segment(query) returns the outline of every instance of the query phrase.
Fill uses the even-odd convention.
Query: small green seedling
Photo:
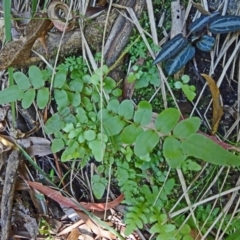
[[[178,89],[182,89],[182,90],[186,96],[189,101],[192,101],[195,97],[196,95],[195,90],[196,92],[196,87],[193,85],[189,85],[188,82],[190,81],[190,77],[187,75],[182,75],[182,76],[180,81],[176,81],[174,84],[175,88]]]

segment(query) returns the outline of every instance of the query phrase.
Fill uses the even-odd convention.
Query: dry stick
[[[151,32],[152,37],[154,44],[158,45],[156,44],[158,44],[158,40],[156,28],[156,25],[154,17],[154,13],[152,1],[148,1],[147,7],[149,19]]]
[[[231,127],[226,133],[223,137],[223,140],[226,140],[235,128],[236,127],[237,127],[240,121],[240,116],[239,116],[232,125]]]
[[[229,2],[229,0],[225,0],[224,3],[222,14],[222,15],[226,15],[227,10]]]
[[[10,238],[11,225],[12,211],[12,206],[14,195],[16,178],[17,174],[17,171],[19,163],[19,153],[17,150],[13,150],[8,159],[7,164],[6,172],[2,195],[1,206],[1,223],[2,233],[1,240],[9,240]]]
[[[103,71],[102,65],[103,67],[104,59],[104,55],[105,49],[104,51],[105,45],[105,38],[107,30],[107,26],[109,17],[113,2],[113,0],[110,0],[109,7],[107,13],[106,22],[105,22],[103,35],[102,42],[102,48],[101,65],[101,76],[103,76],[102,69]],[[106,95],[106,94],[103,88],[103,79],[101,79],[100,91],[101,95],[100,109],[103,109],[103,94]],[[107,207],[109,197],[110,183],[110,179],[109,179],[107,188],[106,205]],[[103,129],[103,121],[102,121],[101,122],[101,145],[103,141],[103,135],[102,137]],[[107,212],[106,207],[104,210],[104,220],[105,220]],[[105,155],[104,154],[104,150],[101,149],[101,156]],[[101,120],[102,120],[102,114],[101,112]],[[110,176],[110,173],[109,174]]]
[[[209,11],[208,5],[208,1],[206,0],[202,0],[204,9],[208,11]]]

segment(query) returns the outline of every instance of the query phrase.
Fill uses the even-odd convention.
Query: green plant
[[[195,90],[196,92],[196,87],[193,85],[189,85],[188,82],[190,81],[190,77],[187,75],[182,75],[181,77],[181,81],[176,81],[174,84],[175,88],[178,89],[182,89],[182,90],[186,96],[189,101],[192,101],[195,97],[196,95]]]
[[[80,160],[80,167],[85,166],[88,161],[93,158],[98,162],[98,175],[94,175],[91,180],[93,192],[97,199],[101,199],[106,189],[109,173],[113,177],[113,182],[125,196],[124,202],[128,209],[124,215],[124,219],[127,224],[126,233],[129,234],[137,228],[141,228],[145,224],[152,224],[151,231],[159,239],[173,234],[172,239],[189,239],[188,229],[181,230],[177,224],[165,220],[166,216],[159,214],[164,214],[163,207],[167,205],[175,185],[175,179],[169,176],[168,171],[160,169],[160,165],[173,168],[183,168],[183,170],[197,170],[198,166],[194,162],[194,157],[214,164],[232,166],[240,166],[239,157],[225,150],[213,141],[197,132],[201,123],[200,119],[196,117],[180,120],[180,114],[177,109],[169,108],[163,111],[154,118],[151,104],[146,101],[140,101],[136,107],[131,100],[126,100],[119,102],[118,97],[122,93],[115,81],[107,76],[108,69],[105,65],[89,75],[82,58],[78,59],[71,58],[57,68],[52,87],[52,95],[56,104],[55,112],[47,121],[45,125],[45,132],[52,135],[52,151],[61,155],[61,162]],[[50,83],[51,70],[42,70],[32,65],[27,75],[18,72],[14,73],[16,84],[0,92],[0,103],[19,100],[25,107],[33,102],[33,97],[26,100],[26,105],[23,104],[23,96],[28,90],[35,91],[38,95],[40,90]],[[42,105],[36,98],[38,107],[46,106],[47,100]],[[35,71],[40,74],[34,78],[31,72]],[[13,88],[17,90],[14,97]],[[36,83],[37,78],[40,82]]]
[[[191,24],[189,26],[189,33],[187,37],[185,37],[180,33],[164,44],[161,50],[155,59],[154,64],[164,61],[164,68],[168,76],[175,73],[181,69],[189,61],[194,57],[196,51],[195,46],[202,51],[209,52],[211,51],[215,43],[215,38],[211,36],[202,33],[204,28],[207,27],[210,32],[214,34],[223,34],[233,32],[240,30],[239,24],[240,22],[240,16],[219,16],[219,11],[211,15],[204,15],[200,17]]]
[[[44,236],[46,240],[51,240],[54,238],[51,235],[51,228],[47,221],[45,219],[41,218],[39,224],[39,233]]]

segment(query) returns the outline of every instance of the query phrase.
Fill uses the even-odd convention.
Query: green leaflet
[[[20,86],[14,85],[12,86],[11,86],[1,91],[0,92],[0,104],[3,104],[13,102],[19,100],[21,100],[23,96],[23,91],[18,87]]]
[[[51,118],[48,119],[45,125],[45,132],[48,134],[52,134],[60,130],[64,127],[64,122],[61,118],[59,114],[55,113],[56,114],[53,114]]]
[[[22,101],[21,103],[23,108],[26,109],[30,107],[34,100],[35,99],[36,91],[35,89],[30,89],[32,88],[29,89],[25,91],[23,96]]]
[[[123,117],[123,118],[128,120],[132,119],[134,111],[134,107],[132,101],[128,100],[123,100],[125,101],[122,101],[118,108],[118,114]]]
[[[142,126],[144,126],[150,123],[152,116],[152,107],[150,103],[146,101],[142,101],[138,104],[138,108],[136,112],[135,110],[134,118],[134,122],[141,125]]]
[[[50,92],[49,94],[49,89],[47,88],[42,88],[38,90],[37,93],[37,97],[36,102],[37,100],[37,106],[41,109],[45,108],[49,100]]]
[[[185,119],[179,122],[175,128],[173,132],[173,135],[178,138],[186,138],[190,136],[192,134],[199,130],[200,124],[201,124],[201,120],[197,117],[190,117],[192,118]]]
[[[51,147],[52,152],[54,153],[58,152],[64,148],[64,143],[62,139],[58,139],[57,138],[53,139]]]
[[[209,31],[215,34],[223,34],[238,31],[240,30],[240,16],[219,16],[215,18],[214,19],[210,24],[209,27]]]
[[[56,102],[60,108],[67,106],[68,104],[69,103],[67,94],[65,90],[63,90],[55,89],[54,92],[54,97]]]
[[[44,81],[42,72],[38,67],[34,66],[30,66],[28,73],[29,75],[30,80],[32,84],[35,89],[38,89],[44,86],[45,85],[45,81]]]
[[[92,151],[93,156],[95,157],[96,161],[100,162],[104,159],[103,158],[105,151],[106,146],[105,142],[101,141],[96,139],[96,140],[89,142],[89,147]]]
[[[118,100],[116,99],[112,99],[114,100],[111,100],[108,102],[107,109],[112,112],[117,114],[118,112],[118,108],[120,104]]]
[[[67,74],[66,71],[61,70],[57,72],[54,78],[53,85],[54,88],[62,88],[62,87],[66,81]]]
[[[84,131],[83,135],[84,137],[87,141],[91,141],[95,139],[96,138],[96,134],[95,131],[94,131],[90,129],[91,130]]]
[[[156,129],[160,132],[163,133],[168,133],[173,130],[173,129],[176,125],[179,120],[180,116],[180,114],[178,110],[174,108],[168,108],[160,113],[156,119],[155,124]]]
[[[159,135],[154,131],[152,130],[148,130],[143,132],[137,137],[134,147],[134,153],[139,157],[141,157],[146,155],[153,150],[154,146],[155,147],[159,141]]]
[[[103,121],[103,126],[104,130],[107,135],[108,136],[112,136],[120,133],[124,127],[126,123],[122,120],[120,116],[116,115],[104,122]]]
[[[166,61],[164,69],[165,69],[168,75],[171,75],[175,73],[181,69],[186,63],[194,57],[195,53],[195,48],[189,43],[185,48],[180,51],[177,55],[171,58]]]
[[[203,35],[201,39],[197,42],[196,46],[201,50],[203,51],[210,52],[212,49],[215,43],[215,38],[212,37],[207,35]]]
[[[172,57],[182,50],[187,44],[188,42],[186,38],[184,38],[182,34],[177,34],[176,36],[171,39],[171,40],[164,44],[161,50],[157,56],[153,64],[156,64],[162,61],[164,61]]]
[[[75,92],[81,92],[83,88],[83,81],[80,79],[75,79],[73,80],[69,83],[69,85],[70,89]]]
[[[208,138],[200,134],[196,133],[193,133],[195,134],[190,135],[186,140],[182,141],[181,147],[186,155],[195,157],[203,160],[210,163],[219,165],[224,166],[240,166],[240,157],[233,154],[224,149],[220,146]]]
[[[67,92],[67,94],[69,101],[74,107],[78,107],[80,105],[81,101],[81,97],[80,93],[76,92]]]
[[[181,142],[172,136],[168,136],[164,141],[163,146],[163,153],[170,167],[175,168],[180,166],[182,162],[186,159],[186,155],[184,154],[182,149],[181,146]]]
[[[133,144],[136,140],[137,136],[141,134],[143,131],[143,129],[137,125],[133,123],[134,124],[131,124],[124,128],[120,136],[121,137],[121,141],[126,144]]]
[[[116,86],[116,81],[109,77],[106,77],[104,83],[105,83],[103,87],[105,92],[107,93],[111,93],[112,91]]]
[[[25,90],[29,89],[31,86],[30,80],[29,79],[26,75],[21,72],[14,72],[13,75],[13,77],[16,83],[19,87],[20,89]]]
[[[106,179],[101,177],[98,175],[93,175],[91,179],[92,189],[94,194],[97,199],[101,199],[107,186],[107,182],[108,183]]]

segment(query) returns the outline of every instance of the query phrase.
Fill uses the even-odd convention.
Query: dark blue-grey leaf
[[[200,42],[199,40],[196,45],[200,50],[204,51],[209,52],[211,51],[213,47],[215,42],[215,38],[208,35],[203,35],[201,39],[200,38]]]
[[[209,31],[215,34],[223,34],[238,31],[240,30],[240,16],[219,16],[215,18],[214,19],[210,24],[209,27]]]
[[[188,42],[186,38],[184,38],[182,34],[179,34],[177,35],[165,44],[163,46],[161,50],[154,61],[153,64],[156,64],[160,62],[168,59],[175,55],[179,52],[186,46]]]
[[[168,75],[171,75],[175,73],[181,69],[186,63],[194,57],[195,52],[195,48],[190,44],[188,44],[182,51],[172,58],[166,61],[165,66],[166,67],[164,67]]]
[[[190,24],[188,28],[191,33],[195,33],[201,30],[206,26],[212,21],[213,21],[216,16],[220,14],[221,13],[217,12],[211,15],[203,15],[194,21],[194,22]]]

